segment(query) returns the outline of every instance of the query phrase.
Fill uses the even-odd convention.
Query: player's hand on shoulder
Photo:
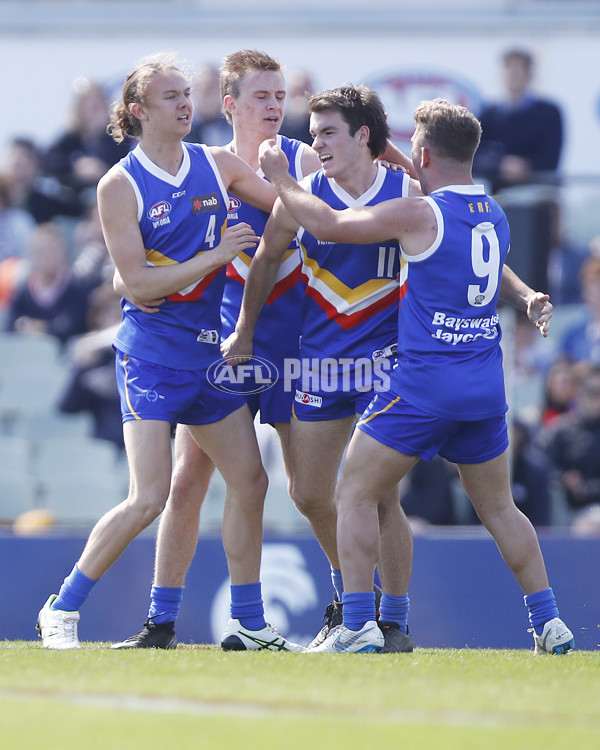
[[[399,171],[407,173],[409,171],[402,166],[398,164],[392,163],[384,159],[378,159],[377,162],[387,169],[394,172]]]
[[[233,226],[227,228],[222,237],[221,241],[214,251],[220,255],[221,262],[225,264],[229,262],[244,250],[256,247],[260,239],[255,233],[251,226],[243,221]]]
[[[221,352],[223,357],[229,365],[236,365],[246,362],[251,359],[253,349],[251,336],[247,336],[237,331],[235,331],[221,343]]]

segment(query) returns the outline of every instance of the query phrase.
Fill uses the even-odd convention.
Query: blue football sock
[[[396,596],[387,594],[384,592],[381,597],[379,618],[381,622],[392,622],[398,624],[403,633],[407,634],[407,618],[410,604],[408,595]]]
[[[67,578],[65,578],[57,597],[51,606],[52,609],[70,612],[79,610],[88,597],[92,588],[98,581],[89,578],[82,573],[76,564]]]
[[[262,596],[261,586],[260,581],[256,583],[241,585],[231,585],[231,618],[239,620],[243,627],[253,630],[260,630],[266,626]]]
[[[341,603],[344,589],[343,588],[343,583],[341,570],[338,570],[332,567],[331,568],[331,578],[334,589],[337,596],[337,600]]]
[[[381,589],[382,587],[378,570],[376,567],[374,575],[374,585]]]
[[[344,592],[342,600],[343,606],[343,622],[346,627],[352,630],[357,631],[361,629],[367,621],[375,621],[375,594],[373,590],[366,592],[354,592],[352,593]]]
[[[176,621],[179,611],[183,595],[183,587],[164,587],[153,585],[151,591],[151,602],[149,610],[148,617],[154,624],[172,623]]]
[[[545,623],[559,615],[552,588],[549,588],[524,596],[524,601],[529,611],[529,620],[537,635],[542,634]]]

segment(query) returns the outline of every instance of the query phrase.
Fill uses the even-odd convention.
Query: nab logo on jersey
[[[219,196],[214,193],[213,194],[201,196],[194,196],[190,198],[192,206],[192,213],[195,214],[202,212],[214,212],[219,208],[220,204]]]
[[[167,216],[170,212],[172,207],[167,201],[160,201],[152,206],[148,211],[147,217],[152,221],[157,221]]]

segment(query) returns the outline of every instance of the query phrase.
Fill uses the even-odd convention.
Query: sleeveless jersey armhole
[[[424,251],[417,255],[408,255],[401,253],[407,262],[420,262],[432,256],[440,245],[443,238],[444,230],[444,222],[442,213],[436,202],[429,196],[418,197],[419,200],[424,200],[428,202],[432,209],[436,218],[437,226],[437,234],[433,243]]]

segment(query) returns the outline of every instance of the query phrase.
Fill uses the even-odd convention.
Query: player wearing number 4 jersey
[[[265,622],[259,576],[262,544],[262,513],[267,481],[260,457],[250,412],[243,396],[215,391],[207,376],[207,367],[219,356],[220,310],[226,266],[238,253],[255,247],[258,238],[246,222],[227,228],[228,191],[270,212],[274,198],[273,190],[244,161],[227,150],[181,143],[191,126],[193,110],[188,79],[167,55],[140,62],[125,79],[122,102],[116,107],[111,124],[116,141],[126,133],[140,138],[135,151],[106,174],[99,183],[98,202],[106,244],[124,283],[135,299],[167,298],[157,315],[123,301],[123,321],[115,340],[124,435],[131,476],[129,497],[102,517],[92,531],[82,555],[56,595],[51,595],[39,615],[38,625],[45,647],[53,649],[80,648],[77,633],[78,612],[94,585],[130,543],[164,509],[171,482],[171,423],[182,423],[220,471],[228,487],[222,533],[232,584],[253,607],[252,622],[235,622],[235,632],[230,633],[236,645],[247,641],[278,650],[298,650]]]
[[[284,158],[276,148],[263,146],[261,164],[285,206],[298,222],[320,239],[373,243],[396,237],[409,264],[407,291],[399,311],[398,362],[388,393],[377,394],[359,421],[336,492],[338,515],[338,547],[345,590],[343,622],[313,651],[378,651],[384,645],[377,627],[371,589],[372,572],[378,558],[380,505],[390,503],[390,491],[420,458],[429,459],[437,452],[458,464],[460,476],[470,500],[524,592],[537,653],[565,654],[574,647],[573,635],[561,621],[534,528],[515,505],[511,494],[499,320],[495,309],[499,294],[522,306],[546,336],[551,310],[547,295],[532,292],[508,294],[502,268],[509,248],[509,227],[502,209],[471,178],[472,161],[481,136],[480,123],[464,108],[439,99],[422,103],[415,112],[416,127],[412,140],[412,158],[426,198],[393,200],[374,206],[335,211],[287,177]]]

